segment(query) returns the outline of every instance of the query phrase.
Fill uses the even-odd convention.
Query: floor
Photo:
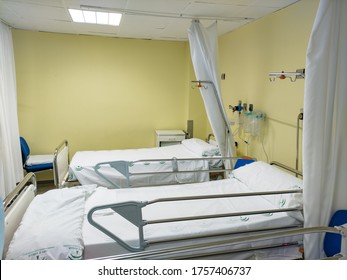
[[[56,188],[53,181],[38,181],[37,184],[37,194],[41,194],[44,193],[49,190],[54,189]]]
[[[52,189],[56,189],[56,185],[55,187],[54,182],[53,180],[51,181],[38,181],[37,184],[37,194],[41,194],[46,192]],[[69,187],[71,187],[76,186],[81,184],[77,181],[73,181],[72,182],[68,182],[63,186]]]

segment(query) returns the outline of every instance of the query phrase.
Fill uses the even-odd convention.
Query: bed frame
[[[277,244],[262,246],[249,246],[242,248],[234,249],[230,249],[229,246],[237,245],[283,237],[298,236],[315,233],[333,233],[342,235],[341,248],[341,252],[334,256],[326,259],[347,259],[347,224],[334,227],[319,227],[303,228],[302,224],[290,226],[248,229],[241,231],[227,232],[216,235],[192,236],[188,238],[172,238],[164,240],[144,240],[143,226],[152,224],[167,223],[192,220],[251,215],[284,212],[302,211],[302,208],[289,208],[229,213],[218,215],[210,215],[190,217],[181,217],[157,220],[142,220],[142,209],[147,206],[152,204],[186,200],[197,200],[204,199],[248,196],[269,195],[289,193],[302,193],[302,190],[284,190],[286,191],[264,192],[258,192],[243,194],[232,194],[224,195],[164,198],[151,201],[141,202],[136,202],[132,201],[100,206],[92,208],[88,214],[88,222],[124,247],[128,252],[117,255],[98,258],[99,259],[112,259],[116,260],[133,259],[189,259],[228,255],[242,252],[292,246],[299,246],[301,242],[280,243],[280,240]],[[104,210],[109,208],[119,214],[130,223],[136,226],[138,233],[138,246],[134,246],[129,244],[102,226],[93,219],[93,214],[100,210]],[[194,244],[174,246],[169,242],[194,240]],[[167,243],[172,245],[163,249],[151,249],[151,246],[160,243]],[[217,237],[212,241],[203,239],[210,237]]]
[[[298,246],[299,242],[293,242],[289,244],[276,244],[268,246],[257,246],[250,248],[232,250],[228,249],[228,246],[266,240],[281,237],[298,236],[306,234],[319,233],[336,233],[342,235],[341,248],[341,253],[326,259],[347,259],[347,224],[336,227],[318,227],[304,228],[301,223],[291,227],[260,228],[235,232],[229,232],[224,234],[222,240],[208,241],[204,241],[194,245],[178,246],[162,249],[151,249],[151,245],[159,243],[173,242],[181,240],[196,240],[211,236],[194,236],[187,239],[181,238],[163,240],[159,241],[147,240],[144,239],[144,226],[152,224],[167,223],[200,219],[206,219],[226,217],[252,215],[270,213],[303,211],[303,208],[288,208],[230,213],[219,215],[211,215],[192,217],[180,217],[168,219],[156,220],[144,220],[142,217],[142,209],[147,206],[152,204],[186,200],[199,200],[204,199],[233,197],[277,195],[281,194],[298,193],[302,193],[302,189],[298,190],[292,190],[265,192],[256,192],[244,194],[232,194],[224,195],[164,198],[151,201],[139,202],[133,201],[95,207],[89,211],[88,216],[89,223],[117,242],[130,253],[106,257],[106,259],[168,259],[186,259],[199,258],[214,255],[219,255],[237,253],[251,250],[252,251],[289,246]],[[111,232],[93,219],[93,214],[108,208],[120,215],[137,228],[138,234],[138,245],[134,246],[129,244]],[[269,163],[289,172],[302,177],[302,172],[275,161]],[[242,236],[234,237],[237,234]],[[247,235],[242,237],[243,233]]]
[[[114,169],[115,171],[120,173],[125,179],[126,187],[133,187],[130,182],[130,178],[134,176],[148,175],[155,176],[171,174],[175,174],[176,178],[175,184],[181,184],[177,176],[178,174],[191,173],[220,173],[225,175],[233,169],[221,168],[212,168],[204,170],[189,170],[191,171],[178,170],[178,162],[182,161],[218,161],[220,160],[224,162],[229,161],[232,167],[238,158],[239,157],[221,157],[216,157],[187,158],[153,159],[145,159],[134,161],[122,161],[124,160],[98,163],[94,168],[96,174],[111,184],[114,188],[121,188],[117,183],[110,180],[99,170],[103,167],[107,165]],[[65,187],[72,181],[69,177],[69,148],[68,141],[64,140],[55,150],[53,163],[54,183],[57,188]],[[155,172],[133,173],[130,170],[132,165],[142,163],[156,163],[167,162],[171,163],[172,171],[162,172]]]

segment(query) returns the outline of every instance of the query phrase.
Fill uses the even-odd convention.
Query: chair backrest
[[[26,141],[23,137],[20,137],[20,142],[22,157],[22,161],[24,165],[25,163],[28,158],[30,154],[30,149]]]
[[[341,252],[341,236],[340,234],[332,233],[326,233],[324,240],[324,250],[327,257],[331,257]],[[339,210],[334,213],[334,214],[331,219],[329,225],[330,227],[339,226],[344,224],[347,223],[347,210]]]
[[[256,161],[254,160],[256,159],[246,158],[240,158],[242,159],[237,159],[236,163],[235,164],[234,169],[236,169],[242,166],[249,164]]]

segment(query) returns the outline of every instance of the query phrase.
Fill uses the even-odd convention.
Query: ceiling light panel
[[[106,25],[119,26],[122,15],[123,14],[116,13],[112,13],[87,10],[69,9],[69,14],[70,12],[71,17],[74,22],[83,23],[97,24]]]
[[[109,21],[109,17],[108,13],[104,12],[96,12],[96,20],[97,24],[103,24],[107,25]]]
[[[94,11],[83,11],[83,13],[84,19],[86,23],[96,24],[96,12]]]
[[[84,19],[83,12],[80,10],[73,9],[69,9],[69,12],[71,17],[74,23],[75,22],[83,22],[81,23],[85,22]]]

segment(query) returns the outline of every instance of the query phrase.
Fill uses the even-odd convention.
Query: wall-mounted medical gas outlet
[[[304,79],[305,77],[305,70],[304,68],[302,69],[298,69],[294,72],[287,72],[283,71],[279,72],[270,72],[269,75],[269,80],[272,82],[276,80],[276,78],[283,80],[287,78],[288,78],[293,82],[294,82],[298,79]]]
[[[249,104],[249,105],[246,103],[243,103],[243,105],[241,100],[239,100],[238,104],[234,106],[230,105],[229,104],[229,109],[233,111],[233,112],[237,112],[241,113],[243,111],[248,111],[252,112],[253,110],[253,104]]]

